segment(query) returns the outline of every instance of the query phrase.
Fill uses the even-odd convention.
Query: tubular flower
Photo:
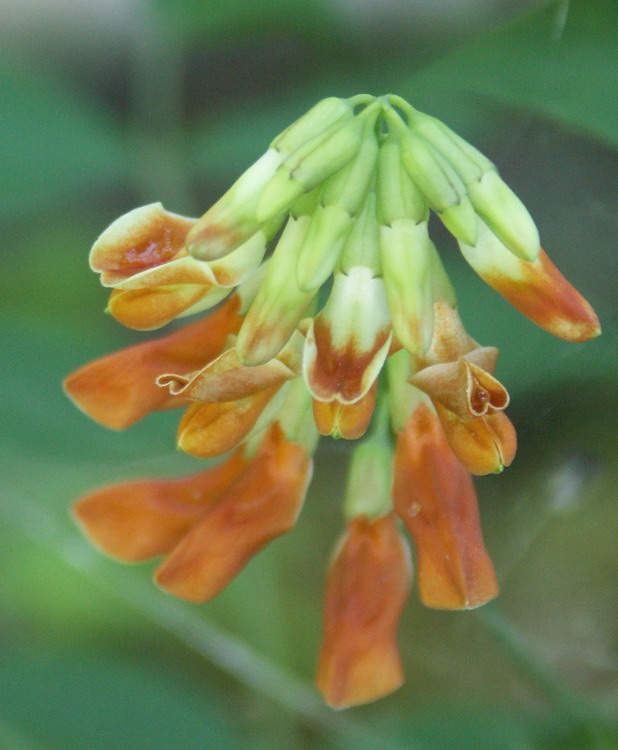
[[[438,120],[420,112],[397,96],[362,96],[324,99],[274,139],[262,157],[199,219],[177,216],[156,203],[127,212],[102,233],[91,250],[90,264],[111,291],[108,310],[121,324],[139,330],[155,330],[179,318],[210,310],[202,320],[89,363],[66,378],[65,391],[84,412],[108,428],[124,430],[153,411],[184,406],[176,440],[178,447],[197,458],[220,458],[220,463],[187,477],[130,481],[95,490],[77,501],[74,514],[88,537],[107,554],[131,563],[162,556],[155,582],[176,596],[198,603],[216,596],[262,546],[293,527],[305,497],[319,434],[352,440],[368,435],[353,451],[345,496],[345,532],[335,550],[328,576],[317,684],[328,704],[339,708],[376,699],[399,687],[404,675],[396,643],[398,622],[411,584],[411,560],[401,527],[413,536],[420,599],[428,606],[447,609],[475,608],[498,594],[498,583],[482,537],[472,474],[497,473],[512,462],[516,449],[516,432],[504,412],[510,395],[494,374],[499,350],[478,344],[463,327],[454,290],[428,232],[431,211],[445,225],[476,272],[525,315],[551,333],[571,341],[586,341],[601,332],[594,310],[560,274],[540,247],[538,231],[527,210],[487,158]]]

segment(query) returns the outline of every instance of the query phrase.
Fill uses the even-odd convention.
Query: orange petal
[[[303,503],[311,472],[311,460],[304,448],[297,444],[286,441],[280,427],[275,423],[268,433],[256,455],[247,468],[229,488],[221,501],[204,516],[178,544],[156,572],[156,582],[175,596],[197,602],[205,601],[217,595],[267,542],[289,530],[294,524]]]
[[[155,384],[156,377],[162,372],[173,370],[181,372],[190,372],[216,357],[220,352],[229,334],[234,333],[239,329],[242,319],[238,314],[239,300],[237,295],[233,295],[226,303],[209,316],[167,336],[133,346],[89,363],[67,377],[64,383],[64,388],[71,399],[92,418],[107,427],[114,429],[125,429],[153,411],[186,404],[185,398],[171,396]]]
[[[131,290],[115,289],[110,296],[108,310],[117,321],[130,328],[137,330],[153,330],[163,326],[180,316],[212,307],[229,293],[229,289],[191,284],[165,286]]]
[[[117,219],[99,236],[90,253],[90,263],[92,270],[102,273],[102,281],[107,285],[112,285],[135,274],[171,261],[180,253],[187,254],[183,250],[185,239],[195,220],[173,214],[165,210],[159,202],[132,210]]]
[[[523,261],[509,252],[484,224],[475,247],[460,244],[464,257],[481,277],[521,312],[538,325],[557,337],[576,342],[585,341],[600,335],[600,324],[594,311],[587,301],[568,282],[557,269],[543,250],[534,262]]]
[[[345,535],[337,550],[328,575],[324,617],[324,636],[319,658],[317,685],[329,705],[335,708],[343,708],[375,700],[397,689],[403,683],[403,672],[396,641],[397,626],[410,587],[411,575],[410,559],[406,544],[399,534],[393,513],[372,521],[363,515],[350,521]]]
[[[276,385],[272,387],[238,400],[227,402],[195,403],[185,412],[178,429],[177,443],[179,448],[194,456],[202,458],[210,458],[218,456],[234,448],[246,437],[257,421],[262,412],[281,386]]]
[[[359,438],[365,433],[369,425],[374,411],[377,388],[377,379],[367,394],[358,401],[350,405],[343,404],[338,401],[324,402],[313,399],[313,411],[315,423],[318,430],[322,435],[330,435],[336,438],[340,437],[351,440]]]
[[[417,554],[418,577],[420,598],[426,606],[448,609],[473,608],[497,596],[498,588],[493,566],[483,543],[476,494],[471,477],[450,449],[439,421],[426,403],[420,403],[398,437],[395,456],[393,494],[396,511],[414,538]]]
[[[126,482],[97,490],[81,498],[74,507],[74,515],[91,541],[109,555],[128,562],[137,562],[169,552],[182,538],[196,521],[201,518],[208,509],[217,503],[222,494],[248,464],[241,451],[237,451],[223,463],[198,474],[184,478]]]
[[[490,473],[498,473],[511,464],[515,456],[517,445],[517,439],[514,427],[506,415],[502,411],[475,418],[462,418],[445,408],[438,402],[433,402],[450,446],[457,457],[469,472],[476,475],[484,475]]]

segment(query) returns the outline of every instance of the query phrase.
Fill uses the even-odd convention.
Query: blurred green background
[[[2,365],[0,549],[0,750],[181,750],[231,748],[468,750],[616,750],[615,710],[618,705],[617,498],[618,493],[616,239],[618,232],[618,13],[615,0],[576,0],[546,3],[509,0],[242,0],[3,0],[0,4],[0,105]],[[503,587],[499,600],[475,612],[453,613],[425,610],[412,596],[399,632],[408,681],[398,693],[376,704],[336,713],[322,707],[311,685],[320,634],[323,579],[332,545],[341,530],[340,503],[348,445],[324,440],[307,504],[295,530],[262,552],[218,599],[202,607],[173,600],[150,584],[151,565],[132,567],[109,561],[90,549],[68,517],[71,500],[96,484],[138,476],[190,473],[204,464],[174,451],[175,414],[155,414],[123,435],[107,432],[74,409],[59,389],[63,375],[94,357],[144,338],[102,315],[106,294],[87,266],[87,251],[95,238],[119,213],[159,199],[172,211],[197,216],[261,153],[274,135],[323,96],[395,92],[445,121],[484,150],[533,212],[552,259],[596,307],[605,329],[602,338],[580,346],[553,339],[514,312],[459,260],[453,243],[435,227],[441,251],[459,291],[463,319],[474,338],[502,349],[498,375],[510,388],[521,447],[516,463],[503,475],[479,480],[484,530]]]

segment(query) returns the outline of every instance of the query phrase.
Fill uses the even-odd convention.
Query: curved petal
[[[296,331],[289,342],[277,356],[266,364],[249,367],[240,364],[235,348],[229,349],[199,371],[186,376],[174,374],[162,374],[157,379],[157,385],[169,388],[170,394],[208,403],[241,399],[273,386],[278,386],[300,374],[302,347],[305,339]]]
[[[101,273],[101,280],[104,286],[111,286],[133,275],[169,262],[182,252],[186,236],[196,220],[167,212],[160,203],[153,203],[133,210],[116,219],[97,239],[90,252],[90,266],[95,271]]]

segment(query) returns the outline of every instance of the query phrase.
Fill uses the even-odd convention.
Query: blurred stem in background
[[[135,162],[134,174],[139,201],[145,203],[160,200],[172,211],[185,214],[198,213],[191,183],[184,120],[184,78],[186,58],[185,36],[172,24],[164,25],[159,8],[146,0],[142,0],[136,12],[137,19],[133,31],[134,35],[129,83],[130,131],[130,146]]]

